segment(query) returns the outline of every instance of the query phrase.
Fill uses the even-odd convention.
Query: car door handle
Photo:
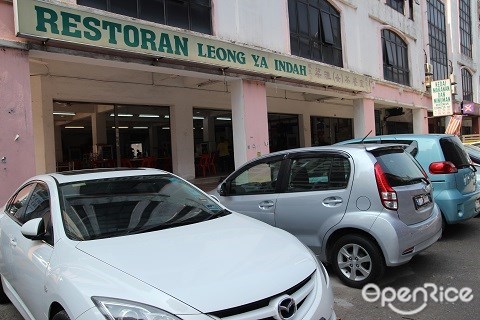
[[[329,207],[339,206],[339,205],[343,203],[343,199],[338,197],[331,197],[324,199],[322,203],[326,206]]]
[[[259,208],[263,210],[268,210],[274,207],[274,202],[270,200],[265,200],[267,201],[263,201],[259,203]]]
[[[16,239],[12,238],[10,238],[10,239],[9,243],[10,241],[10,246],[15,247],[16,247],[17,244]]]

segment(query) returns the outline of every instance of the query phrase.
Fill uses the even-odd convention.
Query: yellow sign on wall
[[[88,9],[80,6],[68,7],[63,5],[32,0],[14,0],[16,32],[20,36],[38,38],[78,44],[82,45],[129,52],[215,66],[268,75],[272,77],[280,77],[347,89],[352,91],[371,92],[371,79],[363,75],[353,73],[344,69],[331,66],[288,55],[269,52],[214,39],[207,36],[202,37],[187,31],[174,31],[166,26],[143,23],[136,19],[126,17],[123,19],[115,18],[107,12],[100,14],[100,10]]]

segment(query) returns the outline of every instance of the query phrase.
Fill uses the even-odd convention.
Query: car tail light
[[[377,186],[382,203],[385,208],[392,210],[398,210],[398,204],[397,195],[394,189],[390,185],[384,172],[379,163],[377,162],[374,167],[375,175]]]
[[[430,173],[433,174],[446,174],[459,172],[458,171],[456,167],[452,162],[448,161],[444,161],[442,162],[434,162],[430,164],[429,169]]]

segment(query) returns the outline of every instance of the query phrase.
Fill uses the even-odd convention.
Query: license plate
[[[475,210],[477,213],[480,209],[480,198],[478,198],[477,200],[476,198],[475,205]]]
[[[431,196],[428,194],[425,194],[417,196],[414,198],[414,202],[417,209],[431,203]],[[480,206],[480,201],[479,204]],[[479,198],[478,200],[480,200]]]

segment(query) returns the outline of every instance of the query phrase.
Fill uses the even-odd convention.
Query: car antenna
[[[362,143],[363,143],[366,138],[371,134],[373,130],[370,130],[366,136],[359,142]]]

